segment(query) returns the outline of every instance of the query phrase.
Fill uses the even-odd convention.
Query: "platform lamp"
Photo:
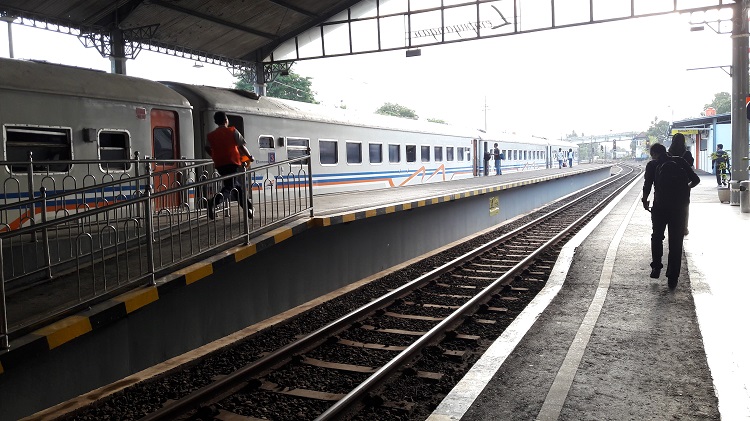
[[[0,16],[0,20],[6,22],[8,27],[8,32],[9,54],[9,58],[14,58],[13,44],[12,35],[12,23],[16,18],[16,16],[8,15]]]

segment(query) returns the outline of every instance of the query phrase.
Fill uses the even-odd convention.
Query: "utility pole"
[[[732,169],[732,179],[738,181],[748,180],[748,162],[742,158],[748,158],[748,127],[746,98],[748,97],[749,83],[748,70],[749,66],[748,49],[749,44],[748,35],[748,5],[750,0],[742,0],[735,3],[735,7],[733,15],[732,46],[732,107],[731,111],[732,149],[731,159]]]

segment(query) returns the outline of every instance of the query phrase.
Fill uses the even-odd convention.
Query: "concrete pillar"
[[[733,17],[732,46],[732,108],[731,112],[732,130],[731,167],[733,180],[740,181],[748,179],[748,161],[742,159],[748,157],[748,123],[746,101],[749,89],[748,62],[748,5],[750,0],[741,0],[736,3]]]

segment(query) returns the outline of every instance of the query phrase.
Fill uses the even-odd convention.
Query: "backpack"
[[[660,164],[657,168],[654,182],[658,196],[658,201],[665,204],[681,204],[687,200],[689,196],[689,179],[684,169],[675,161],[673,157],[668,157],[666,161]]]

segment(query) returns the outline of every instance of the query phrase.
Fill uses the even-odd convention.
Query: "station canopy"
[[[234,68],[250,68],[271,63],[291,63],[300,60],[402,49],[417,56],[419,47],[495,37],[671,13],[704,12],[725,9],[730,19],[734,0],[694,0],[683,2],[671,0],[582,0],[574,2],[541,2],[535,0],[207,0],[0,0],[0,20],[76,35],[88,47],[96,47],[103,56],[131,59],[144,49]]]

